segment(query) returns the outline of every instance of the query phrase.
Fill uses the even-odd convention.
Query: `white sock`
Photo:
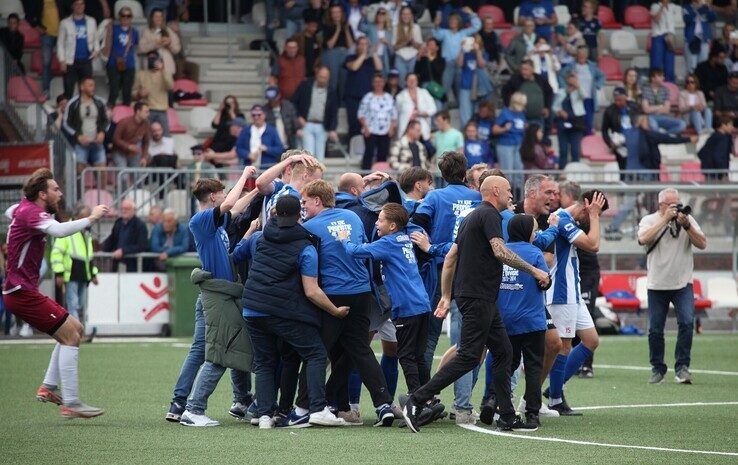
[[[554,399],[550,399],[549,406],[549,407],[557,405],[562,403],[563,402],[562,398],[552,398]]]
[[[78,360],[79,348],[73,346],[61,345],[59,352],[59,370],[61,377],[63,403],[67,406],[79,403],[78,390]]]
[[[309,412],[309,410],[296,406],[295,409],[295,413],[299,416],[303,416],[308,414]]]
[[[58,387],[60,382],[59,361],[59,355],[61,344],[57,343],[54,348],[52,352],[49,364],[44,378],[43,383],[46,387],[50,389],[54,389]]]

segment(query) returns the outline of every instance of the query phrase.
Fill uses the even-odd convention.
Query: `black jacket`
[[[608,132],[615,132],[622,133],[621,117],[620,110],[615,104],[608,106],[603,114],[601,129],[603,139],[608,146],[612,148],[612,142]],[[634,102],[629,101],[627,105],[628,111],[631,118],[631,123],[634,127],[637,123],[637,117],[640,112],[639,106]]]
[[[733,142],[730,135],[714,132],[707,140],[704,145],[697,154],[701,162],[702,169],[706,169],[725,170],[729,169],[730,159],[733,146]],[[712,174],[708,177],[723,177]]]
[[[637,162],[629,152],[628,157],[627,169],[632,170],[642,169],[653,170],[659,170],[661,163],[661,155],[658,144],[678,144],[690,142],[690,137],[674,136],[659,132],[639,129],[639,137],[638,154]]]
[[[8,51],[12,58],[18,61],[22,59],[23,53],[24,37],[19,31],[12,32],[8,27],[4,27],[0,29],[0,40]]]
[[[315,82],[314,78],[308,78],[300,84],[292,98],[292,102],[295,106],[298,116],[307,120],[311,103],[312,95],[312,89]],[[323,126],[327,131],[331,131],[335,130],[337,125],[338,97],[336,92],[328,90],[324,114]]]
[[[76,143],[78,137],[82,132],[82,116],[80,115],[81,101],[78,93],[69,102],[65,111],[64,122],[64,128],[68,133],[72,134]],[[97,133],[106,132],[110,123],[107,116],[107,110],[105,102],[100,98],[94,95],[93,100],[97,108]]]
[[[515,73],[504,86],[502,90],[502,95],[505,106],[508,106],[510,101],[512,94],[519,90],[524,80],[520,73]],[[553,92],[547,80],[538,74],[534,74],[534,79],[542,89],[544,97],[544,108],[551,109],[553,102]]]
[[[111,234],[106,238],[102,245],[103,252],[113,252],[119,248],[123,250],[124,255],[134,254],[147,251],[149,247],[148,232],[145,224],[139,217],[133,217],[128,223],[124,223],[122,218],[118,218],[114,224]],[[122,262],[126,264],[127,272],[135,272],[137,264],[135,258],[122,259]],[[117,269],[119,261],[114,261],[114,269]]]

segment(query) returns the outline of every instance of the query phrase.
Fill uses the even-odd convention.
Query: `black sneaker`
[[[535,424],[523,421],[520,416],[516,416],[510,421],[506,421],[501,418],[497,420],[497,425],[499,429],[503,431],[526,432],[535,432],[538,428],[538,424]]]
[[[594,377],[594,372],[592,368],[587,366],[582,366],[579,373],[579,378],[585,379],[589,379]]]
[[[481,408],[479,419],[481,422],[487,425],[492,425],[494,421],[494,415],[496,411],[497,407],[496,401],[495,397],[490,397],[484,403]]]
[[[562,402],[558,404],[554,405],[549,405],[549,410],[554,410],[558,412],[560,416],[582,416],[582,413],[574,410],[569,407],[565,400],[562,400]]]
[[[417,418],[417,425],[420,427],[425,426],[443,418],[447,417],[447,412],[445,412],[445,406],[438,402],[433,402],[425,405],[420,413]]]
[[[417,433],[421,430],[418,422],[418,418],[422,408],[422,406],[417,404],[415,399],[411,395],[406,401],[403,411],[403,415],[406,425],[412,432]]]
[[[169,410],[165,417],[166,420],[170,422],[179,423],[181,419],[181,417],[185,410],[185,407],[176,402],[171,402]]]
[[[540,422],[539,415],[535,413],[525,413],[526,423],[532,424],[536,426],[536,427],[540,427]]]

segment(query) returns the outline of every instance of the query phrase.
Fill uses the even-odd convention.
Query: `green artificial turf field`
[[[420,434],[411,434],[407,429],[370,427],[375,417],[366,390],[361,397],[366,426],[339,429],[259,430],[247,424],[234,421],[227,413],[231,398],[229,376],[225,376],[210,401],[208,415],[222,422],[220,427],[195,429],[164,422],[173,386],[188,346],[185,340],[110,342],[100,339],[81,348],[81,399],[106,409],[106,415],[89,421],[61,419],[55,405],[37,403],[34,395],[46,368],[51,348],[50,344],[0,344],[0,464],[70,463],[116,464],[121,463],[368,463],[379,464],[400,463],[445,464],[468,463],[715,463],[738,463],[738,335],[710,334],[695,336],[692,357],[694,385],[675,385],[671,366],[665,384],[653,386],[646,384],[649,374],[646,337],[604,337],[595,360],[596,378],[589,380],[572,379],[567,386],[567,398],[573,407],[655,404],[704,403],[712,405],[663,406],[591,409],[579,418],[542,419],[543,427],[534,433],[502,436],[464,429],[447,420],[423,428]],[[673,364],[674,333],[667,338],[667,364]],[[479,404],[483,382],[478,382],[472,402]],[[441,393],[447,407],[452,403],[452,388]],[[574,442],[532,440],[528,437],[569,440]],[[448,340],[444,338],[438,353],[448,347]],[[725,455],[708,455],[706,451],[729,453]],[[667,448],[681,451],[654,450],[649,448]],[[401,374],[399,393],[404,384]],[[479,423],[485,430],[495,431]]]

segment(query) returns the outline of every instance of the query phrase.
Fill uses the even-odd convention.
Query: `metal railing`
[[[160,255],[159,253],[151,252],[142,252],[134,254],[129,254],[125,255],[117,261],[124,261],[130,259],[136,259],[136,269],[134,270],[123,269],[126,264],[120,263],[118,269],[114,269],[113,264],[116,260],[112,252],[95,251],[94,254],[94,258],[97,262],[98,269],[103,272],[113,272],[140,273],[146,271],[145,266],[145,260],[156,260]],[[188,252],[176,256],[181,257],[187,257],[198,258],[197,254],[193,252]]]

